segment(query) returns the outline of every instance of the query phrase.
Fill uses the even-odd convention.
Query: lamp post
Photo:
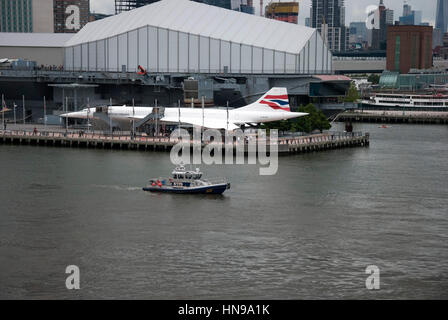
[[[14,102],[13,107],[14,121],[14,125],[18,124],[17,123],[16,118],[16,108],[17,106]]]
[[[46,111],[46,98],[44,95],[44,126],[45,130],[47,130],[47,126]]]
[[[2,93],[2,102],[1,100],[2,106],[2,129],[4,132],[5,128],[5,120],[4,116],[5,110],[5,105],[4,96]]]
[[[110,106],[107,111],[109,119],[110,132],[113,137],[113,132],[112,123],[111,114],[110,110],[112,109],[112,98],[110,98]]]
[[[158,108],[158,101],[156,98],[155,103],[155,136],[158,136]]]
[[[23,115],[23,124],[27,123],[26,122],[26,116],[25,101],[25,97],[23,94],[22,99]]]
[[[90,101],[88,96],[87,98],[87,130],[89,134],[90,132]]]
[[[68,131],[68,117],[65,117],[65,122],[66,134]],[[66,113],[68,113],[68,97],[65,98],[65,103]]]
[[[134,97],[132,101],[133,106],[133,110],[132,127],[131,140],[134,140],[135,136],[135,100]]]

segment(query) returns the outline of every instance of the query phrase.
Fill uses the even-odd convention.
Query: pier
[[[342,113],[335,118],[335,121],[342,122],[356,122],[379,123],[390,123],[421,124],[448,124],[448,112],[442,112],[408,111],[362,111],[358,110],[356,111],[349,111]]]
[[[91,133],[48,131],[37,132],[22,130],[8,130],[4,131],[0,131],[0,144],[46,146],[53,147],[99,149],[129,150],[169,152],[179,141],[166,137],[158,137],[138,136],[133,138],[129,135],[119,135],[99,133]],[[331,132],[321,134],[296,137],[280,137],[278,141],[278,152],[283,155],[313,152],[345,148],[360,147],[368,147],[370,143],[370,135],[367,133],[348,133]],[[246,153],[248,150],[248,146],[247,142],[237,142],[235,141],[232,146],[235,150],[244,143]],[[230,145],[218,142],[224,148]],[[203,143],[202,148],[208,144]],[[270,150],[268,142],[267,150]]]

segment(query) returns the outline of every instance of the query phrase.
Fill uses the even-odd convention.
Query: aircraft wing
[[[235,124],[231,122],[230,121],[227,125],[227,120],[213,119],[208,119],[186,118],[181,118],[181,122],[183,123],[190,124],[196,126],[202,127],[203,125],[205,128],[214,129],[222,129],[231,131],[241,128]],[[177,117],[176,119],[163,118],[162,121],[170,122],[174,123],[178,122],[178,121]]]

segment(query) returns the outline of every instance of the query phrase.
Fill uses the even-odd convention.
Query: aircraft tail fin
[[[251,110],[255,111],[270,110],[276,111],[277,110],[291,112],[291,108],[290,108],[288,95],[287,88],[273,88],[270,90],[258,100],[252,104],[242,108],[243,109],[248,111]]]

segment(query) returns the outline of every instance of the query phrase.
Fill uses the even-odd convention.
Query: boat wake
[[[94,185],[92,186],[96,188],[111,189],[121,191],[139,191],[143,188],[139,187],[126,186],[114,185]]]

